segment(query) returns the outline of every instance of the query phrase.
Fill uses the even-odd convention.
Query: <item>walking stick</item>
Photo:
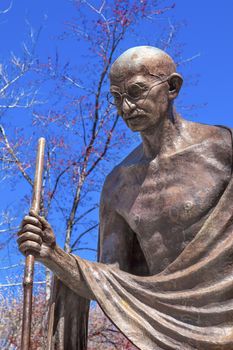
[[[23,312],[22,332],[21,341],[21,350],[29,350],[30,348],[31,321],[32,313],[32,295],[33,285],[34,263],[34,257],[29,251],[26,256],[25,269],[24,274],[23,287],[24,291]],[[35,211],[38,215],[40,210],[40,204],[42,183],[43,173],[44,157],[45,139],[41,137],[38,141],[37,157],[33,191],[33,196],[31,209]]]

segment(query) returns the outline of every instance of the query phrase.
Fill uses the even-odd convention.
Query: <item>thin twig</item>
[[[4,284],[0,284],[0,288],[11,287],[18,286],[22,286],[22,282],[18,283],[12,283]],[[34,284],[46,284],[46,281],[36,281],[34,282],[32,283]]]
[[[86,230],[78,236],[78,237],[75,241],[71,246],[71,251],[75,246],[78,242],[79,242],[82,237],[94,229],[100,225],[98,224],[96,224]]]
[[[29,175],[28,175],[24,169],[20,160],[19,160],[11,146],[5,133],[5,131],[2,125],[0,125],[0,132],[2,135],[5,142],[6,147],[10,155],[11,155],[23,176],[32,187],[33,187],[33,182]]]

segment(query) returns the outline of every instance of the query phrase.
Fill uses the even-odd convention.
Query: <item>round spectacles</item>
[[[124,98],[133,102],[136,102],[141,99],[146,99],[149,93],[152,88],[163,83],[167,81],[168,81],[169,76],[164,79],[163,80],[161,76],[156,76],[156,78],[160,79],[160,80],[153,84],[148,88],[149,87],[144,87],[137,83],[130,84],[127,89],[126,87],[126,92],[122,93],[113,90],[107,94],[107,99],[110,104],[118,107],[122,105],[123,99]]]

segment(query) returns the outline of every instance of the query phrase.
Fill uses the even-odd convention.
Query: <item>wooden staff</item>
[[[21,344],[21,350],[29,350],[30,348],[31,321],[32,315],[32,295],[33,285],[34,263],[34,256],[29,252],[26,256],[25,268],[24,275],[23,286],[24,292],[23,315],[22,329]],[[40,211],[41,192],[43,176],[44,155],[45,143],[45,139],[41,137],[38,141],[37,157],[33,191],[33,196],[31,210],[34,210],[38,215]]]

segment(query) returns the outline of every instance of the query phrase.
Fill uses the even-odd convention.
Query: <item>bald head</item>
[[[111,81],[114,80],[120,81],[125,78],[125,76],[138,73],[150,74],[154,74],[162,76],[168,76],[175,72],[176,72],[176,66],[172,58],[163,51],[157,48],[150,46],[139,46],[130,49],[126,51],[120,56],[116,60],[111,67],[110,76]]]

